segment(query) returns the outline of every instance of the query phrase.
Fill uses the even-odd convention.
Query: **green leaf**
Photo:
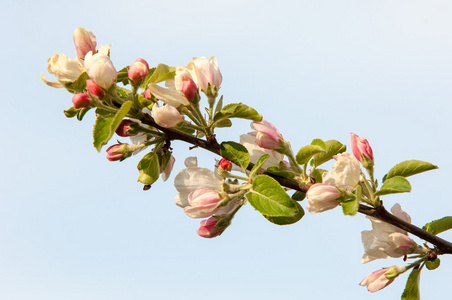
[[[171,67],[167,65],[163,64],[159,64],[148,80],[146,82],[146,86],[150,83],[157,83],[171,79],[173,79],[175,75],[176,69],[175,67]]]
[[[447,230],[452,229],[452,216],[448,216],[441,218],[442,219],[435,220],[424,225],[422,229],[426,231],[435,235],[436,235]]]
[[[232,125],[232,123],[230,119],[223,119],[215,123],[215,127],[222,128],[227,127],[231,127]]]
[[[269,154],[265,154],[260,157],[259,158],[254,165],[252,169],[250,174],[250,178],[254,178],[257,174],[260,168],[262,168],[263,164],[265,163],[269,156]]]
[[[420,270],[418,269],[413,269],[409,276],[405,289],[401,297],[402,300],[420,300],[419,284],[420,278]]]
[[[220,150],[221,156],[225,158],[235,164],[242,167],[244,170],[248,167],[250,160],[250,156],[246,148],[242,145],[238,143],[230,141],[231,142],[222,142],[220,146]]]
[[[214,112],[214,115],[218,113],[223,107],[223,94],[218,101]]]
[[[312,157],[317,154],[325,152],[324,148],[318,145],[308,145],[303,147],[298,151],[298,152],[296,156],[296,160],[298,164],[303,165],[307,164]]]
[[[64,110],[64,114],[67,118],[71,118],[75,117],[78,113],[78,109],[76,109],[76,108],[72,106],[72,107],[68,108],[70,109]]]
[[[249,202],[254,208],[267,217],[292,217],[299,216],[300,212],[298,207],[296,204],[275,179],[265,175],[259,175],[254,178],[252,190],[246,194],[246,196]]]
[[[340,141],[333,140],[329,140],[325,142],[325,152],[316,154],[310,164],[316,167],[332,159],[335,154],[341,153],[346,151],[346,146],[339,142]]]
[[[353,216],[357,214],[359,208],[359,204],[361,199],[362,194],[361,187],[362,186],[358,185],[355,191],[355,198],[349,201],[348,201],[341,203],[342,208],[343,212],[344,215],[348,215]]]
[[[316,184],[317,183],[322,183],[322,174],[327,171],[323,169],[314,169],[313,171],[312,169],[310,176],[314,178]]]
[[[225,106],[218,112],[214,116],[213,120],[216,122],[222,119],[237,118],[247,119],[257,121],[262,121],[262,116],[253,108],[241,103],[232,103]]]
[[[311,143],[311,145],[314,145],[319,146],[324,150],[326,150],[326,145],[324,141],[320,139],[314,139]]]
[[[82,120],[84,116],[91,108],[92,107],[87,107],[79,109],[77,114],[77,118],[79,121],[83,121]]]
[[[118,70],[116,82],[119,83],[121,83],[125,85],[129,84],[128,73],[128,67],[124,67],[124,68],[119,71]]]
[[[298,212],[297,214],[293,216],[279,217],[273,217],[265,215],[263,215],[266,219],[275,224],[280,225],[287,225],[295,223],[299,221],[304,215],[305,214],[303,209],[300,204],[299,205],[296,201],[295,204],[296,208],[297,206]]]
[[[149,109],[152,109],[152,107],[154,103],[151,101],[145,98],[143,95],[139,94],[138,93],[137,97],[139,104],[143,107],[145,107]]]
[[[389,171],[385,176],[386,177],[382,180],[384,181],[390,178],[397,176],[408,177],[416,174],[435,169],[438,169],[438,166],[434,165],[430,163],[418,160],[407,160],[396,165],[392,168]]]
[[[106,117],[102,115],[98,115],[96,122],[94,126],[93,134],[94,140],[94,145],[98,152],[99,152],[103,145],[105,145],[110,139],[121,122],[123,118],[127,115],[132,105],[132,101],[128,101],[123,104],[114,117]]]
[[[147,154],[140,160],[140,161],[137,166],[138,171],[139,169],[139,174],[138,181],[144,184],[150,185],[156,181],[159,178],[160,170],[159,160],[157,154],[151,152]]]
[[[142,89],[147,89],[147,87],[149,83],[149,81],[152,76],[156,70],[156,67],[153,67],[152,69],[151,67],[146,78],[143,83],[140,87]]]
[[[267,168],[267,172],[271,173],[272,174],[290,179],[292,179],[295,177],[295,173],[291,171],[286,170],[282,170],[279,168],[275,166],[270,166],[272,167]]]
[[[433,270],[439,267],[440,265],[440,259],[438,258],[434,261],[427,261],[425,265],[428,270]]]
[[[119,97],[124,100],[131,100],[133,99],[133,95],[131,91],[127,89],[117,86],[116,87],[116,92]]]
[[[411,190],[411,186],[408,180],[401,176],[398,176],[387,179],[380,188],[380,190],[375,193],[375,196],[379,196],[384,195],[397,193],[410,192]]]
[[[292,195],[292,199],[296,201],[301,201],[305,199],[306,193],[298,191],[297,191]]]
[[[68,82],[64,83],[64,87],[71,93],[75,94],[76,93],[81,93],[86,87],[86,80],[90,78],[89,77],[86,72],[83,72],[76,80],[75,82]]]

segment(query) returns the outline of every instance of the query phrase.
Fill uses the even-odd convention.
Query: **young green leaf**
[[[119,83],[123,83],[121,84],[125,85],[129,84],[128,73],[128,67],[124,67],[124,68],[117,72],[117,77],[116,82]]]
[[[91,108],[92,107],[86,107],[79,109],[77,114],[77,118],[79,121],[83,121],[82,120],[84,116]]]
[[[297,191],[292,195],[292,199],[296,201],[301,201],[305,199],[306,193],[298,191]]]
[[[256,162],[252,169],[250,174],[250,178],[254,178],[257,174],[259,170],[266,161],[268,159],[269,155],[270,154],[265,154],[260,157],[259,158]]]
[[[242,167],[244,170],[248,167],[250,160],[250,156],[247,150],[244,146],[240,144],[235,142],[230,141],[228,142],[222,142],[220,146],[220,150],[221,156],[225,158],[235,164]]]
[[[426,231],[435,235],[436,235],[447,230],[452,229],[452,216],[448,216],[441,218],[442,219],[435,220],[424,225],[422,229]]]
[[[389,171],[385,176],[384,181],[390,178],[397,176],[408,177],[416,174],[435,169],[439,169],[438,168],[437,166],[430,163],[418,160],[407,160],[396,165],[392,168]]]
[[[218,113],[223,107],[223,94],[218,101],[214,112],[214,115]]]
[[[322,174],[327,171],[323,169],[319,169],[315,168],[317,169],[312,170],[310,176],[315,179],[315,183],[322,183]]]
[[[267,168],[267,172],[271,173],[272,174],[290,179],[292,179],[295,177],[295,173],[291,171],[287,170],[282,170],[279,168],[275,166],[271,166]]]
[[[380,190],[375,193],[375,196],[379,196],[384,195],[397,193],[410,192],[411,190],[411,186],[408,180],[401,176],[398,176],[387,179],[380,188]]]
[[[144,184],[150,185],[156,181],[159,178],[160,170],[159,160],[157,154],[151,152],[147,154],[146,154],[140,161],[137,166],[138,171],[139,169],[139,174],[138,181]]]
[[[302,147],[298,152],[296,156],[296,160],[298,164],[303,165],[307,164],[312,157],[317,154],[325,152],[325,149],[318,145],[308,145],[303,147]]]
[[[68,82],[64,83],[64,87],[71,93],[75,94],[76,93],[81,93],[86,87],[86,80],[90,78],[89,77],[86,72],[83,72],[76,80],[75,82]]]
[[[123,104],[114,117],[107,117],[102,115],[98,115],[93,131],[94,145],[98,152],[99,152],[103,145],[105,145],[110,139],[121,122],[123,118],[127,115],[132,105],[132,101],[128,101]]]
[[[346,151],[346,146],[339,142],[340,141],[333,140],[329,140],[325,142],[325,152],[320,153],[316,154],[311,162],[312,166],[316,167],[332,159],[335,154],[341,153]]]
[[[420,278],[420,270],[418,269],[413,269],[408,278],[405,289],[401,297],[402,300],[420,300],[419,284]]]
[[[253,108],[241,103],[232,103],[225,106],[218,112],[214,116],[213,122],[216,122],[222,119],[237,118],[247,119],[255,121],[262,121],[262,116]]]
[[[355,191],[355,198],[349,201],[348,201],[341,203],[344,215],[348,215],[353,216],[357,214],[359,207],[359,203],[361,199],[362,194],[361,187],[362,186],[358,185]]]
[[[176,69],[175,67],[171,67],[167,65],[163,64],[159,64],[148,80],[146,82],[147,84],[152,83],[157,83],[168,80],[174,78]]]
[[[434,261],[427,261],[425,265],[428,270],[433,270],[439,267],[440,265],[440,259],[438,258]]]
[[[295,223],[299,221],[304,215],[305,214],[303,209],[299,203],[295,202],[295,206],[297,207],[298,211],[299,212],[295,215],[291,216],[277,217],[273,217],[265,215],[263,215],[266,219],[275,224],[280,225],[287,225]]]
[[[293,217],[299,215],[300,213],[299,209],[291,198],[274,178],[264,175],[259,175],[254,178],[252,191],[246,194],[247,199],[254,208],[267,217]]]
[[[72,107],[68,108],[70,109],[64,110],[64,113],[67,118],[71,118],[75,117],[78,113],[78,109],[76,109],[76,108],[72,106]]]

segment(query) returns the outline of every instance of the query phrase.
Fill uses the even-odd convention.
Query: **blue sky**
[[[384,203],[389,209],[397,201],[411,216],[414,224],[421,226],[432,220],[452,213],[452,200],[448,191],[452,167],[451,150],[452,74],[452,3],[448,1],[332,1],[127,1],[79,1],[70,5],[57,1],[18,1],[4,5],[1,14],[2,35],[1,62],[3,142],[0,152],[0,299],[7,299],[298,299],[398,299],[408,275],[403,275],[387,288],[373,295],[357,284],[369,273],[382,267],[403,264],[401,259],[379,260],[361,266],[361,231],[370,229],[371,223],[362,216],[344,217],[339,209],[316,215],[307,215],[297,224],[281,227],[271,224],[249,206],[243,207],[222,237],[210,240],[197,237],[198,220],[188,218],[174,203],[175,190],[172,183],[186,156],[195,154],[203,167],[212,168],[215,157],[177,142],[173,144],[177,161],[172,175],[166,183],[158,182],[146,193],[136,181],[138,157],[120,163],[106,161],[104,148],[100,155],[92,146],[93,113],[82,122],[65,118],[62,111],[72,106],[70,93],[45,86],[38,75],[46,70],[46,61],[54,53],[63,53],[75,58],[71,32],[80,25],[97,35],[98,45],[112,44],[111,57],[118,70],[141,56],[154,66],[161,62],[174,66],[187,64],[193,56],[217,56],[223,77],[222,92],[226,103],[243,102],[254,107],[279,129],[296,151],[316,138],[339,140],[348,145],[350,131],[367,138],[371,144],[376,158],[376,174],[379,179],[395,164],[407,159],[419,159],[435,163],[440,169],[411,178],[413,193],[384,197]],[[440,269],[422,272],[421,285],[422,299],[445,299],[449,294],[451,257],[443,257]],[[219,140],[238,140],[239,135],[250,131],[249,122],[236,121],[232,130],[221,129],[216,133]],[[442,237],[452,241],[452,232],[445,232]]]

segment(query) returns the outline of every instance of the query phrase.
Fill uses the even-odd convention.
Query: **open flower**
[[[249,151],[250,157],[251,162],[256,163],[259,157],[265,154],[269,154],[269,158],[266,161],[262,167],[267,168],[271,166],[278,166],[281,161],[283,161],[284,155],[277,152],[273,150],[267,149],[261,147],[256,144],[256,136],[254,132],[246,134],[242,134],[240,137],[240,143]]]
[[[362,258],[362,263],[366,263],[378,259],[383,259],[391,257],[397,258],[414,252],[417,248],[417,244],[407,235],[407,232],[397,227],[375,218],[367,217],[371,220],[373,229],[370,231],[362,231],[362,241],[365,251]],[[395,216],[409,223],[411,222],[411,218],[407,213],[403,211],[398,203],[396,203],[391,210]]]
[[[174,183],[176,190],[180,193],[175,197],[175,201],[177,205],[183,208],[190,205],[188,198],[189,194],[194,191],[198,189],[204,188],[208,188],[219,192],[222,191],[222,181],[220,177],[212,171],[208,169],[199,167],[197,165],[197,157],[188,157],[185,161],[186,168],[180,171],[178,175],[175,178]]]
[[[183,117],[176,108],[170,105],[159,106],[155,103],[152,108],[152,114],[156,123],[160,126],[167,128],[177,127],[176,126],[183,121]]]
[[[336,163],[332,165],[332,170],[322,174],[322,182],[350,192],[354,190],[358,184],[360,180],[361,171],[359,161],[350,153],[340,153],[335,156]]]
[[[53,75],[57,78],[56,82],[47,81],[41,72],[41,80],[48,85],[52,87],[58,88],[62,88],[65,84],[75,82],[82,73],[82,67],[78,60],[69,58],[63,54],[54,54],[48,61],[47,69],[49,73]]]
[[[186,215],[192,218],[203,218],[208,217],[217,212],[220,204],[223,200],[218,191],[208,188],[201,188],[193,191],[188,195],[188,199],[189,205],[183,208]]]

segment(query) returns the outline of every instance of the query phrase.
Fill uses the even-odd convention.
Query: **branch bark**
[[[378,219],[400,228],[436,246],[438,250],[438,254],[452,254],[452,243],[451,243],[416,226],[406,222],[396,217],[390,213],[382,206],[375,208],[360,204],[359,209],[359,213]],[[178,140],[183,141],[211,152],[220,156],[220,146],[214,136],[207,140],[200,139],[171,128],[165,128],[157,125],[151,116],[145,114],[141,122],[150,126],[157,128],[166,134],[168,140]],[[299,182],[272,174],[269,173],[262,169],[258,173],[261,174],[265,174],[277,180],[281,185],[294,190],[306,193],[311,185]],[[251,162],[247,169],[251,170],[253,166]]]

